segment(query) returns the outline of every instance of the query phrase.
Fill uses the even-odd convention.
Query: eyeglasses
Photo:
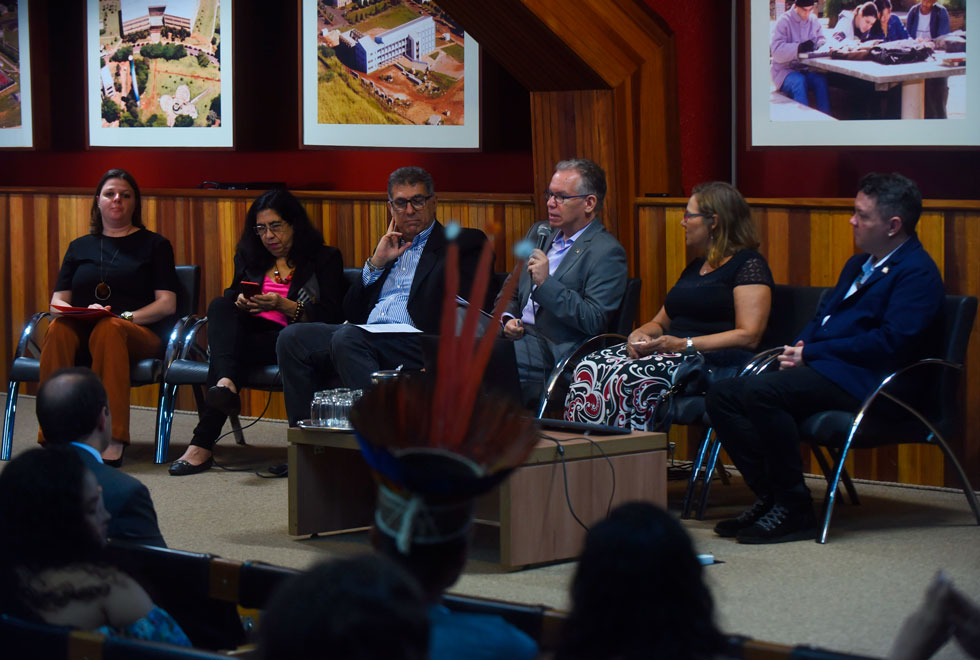
[[[716,214],[706,213],[692,213],[685,211],[682,217],[686,220],[689,220],[693,218],[700,217],[709,218],[714,216]]]
[[[557,205],[563,205],[567,200],[571,199],[587,197],[595,193],[590,193],[571,195],[564,195],[559,193],[555,193],[549,190],[550,191],[545,191],[544,196],[546,204],[550,201],[551,198],[554,198]]]
[[[284,221],[275,221],[267,224],[256,224],[254,228],[255,233],[259,236],[263,236],[267,231],[277,235],[282,231],[286,224]]]
[[[417,195],[410,198],[402,198],[388,199],[393,208],[398,211],[405,211],[410,203],[415,210],[422,210],[426,203],[435,195]]]

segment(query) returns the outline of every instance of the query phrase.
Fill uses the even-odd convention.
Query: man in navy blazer
[[[444,227],[436,220],[436,199],[431,175],[420,167],[402,167],[391,173],[388,183],[388,203],[391,214],[389,227],[362,268],[361,276],[349,289],[344,300],[344,312],[349,324],[302,323],[290,325],[281,332],[277,342],[277,354],[283,381],[284,398],[290,426],[309,416],[310,403],[315,391],[328,386],[338,375],[346,386],[354,388],[369,387],[371,373],[401,365],[408,369],[422,369],[424,356],[416,334],[396,333],[370,333],[354,324],[380,325],[402,323],[431,334],[439,333],[444,290],[446,250],[448,241]],[[466,298],[475,278],[480,253],[487,239],[484,233],[475,229],[461,229],[455,239],[459,248],[459,293]]]
[[[855,411],[885,376],[923,356],[931,342],[925,340],[939,323],[944,291],[939,271],[914,232],[922,208],[921,195],[914,182],[898,174],[869,174],[861,180],[850,222],[856,247],[865,253],[849,258],[834,289],[825,297],[813,320],[805,327],[794,346],[786,346],[779,358],[779,370],[758,376],[723,381],[712,387],[706,398],[707,411],[720,440],[758,500],[737,518],[718,522],[714,532],[744,543],[772,543],[815,538],[818,528],[808,487],[804,483],[797,422],[825,409]]]
[[[95,476],[101,488],[105,507],[111,516],[108,526],[108,537],[148,545],[166,547],[158,526],[156,513],[147,488],[135,478],[103,463],[101,456],[111,437],[111,418],[105,390],[97,375],[88,368],[72,367],[59,370],[40,387],[36,401],[36,414],[45,439],[45,446],[70,445],[77,451],[88,468]]]

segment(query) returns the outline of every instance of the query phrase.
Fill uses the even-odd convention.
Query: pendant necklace
[[[106,281],[106,268],[111,268],[120,250],[120,247],[117,248],[110,261],[108,267],[104,267],[104,234],[100,240],[100,263],[99,268],[100,276],[100,280],[95,289],[95,298],[103,302],[108,300],[111,296],[111,288]]]
[[[284,278],[281,277],[278,267],[278,260],[274,266],[274,279],[276,283],[283,284],[289,284],[292,280],[294,269],[290,271],[288,275]],[[288,260],[287,265],[288,267]]]

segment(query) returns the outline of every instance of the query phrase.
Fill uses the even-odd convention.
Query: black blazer
[[[341,252],[333,246],[321,245],[312,261],[296,264],[291,283],[286,297],[290,300],[304,302],[308,320],[312,322],[342,323],[344,319],[343,312],[343,299],[348,286],[343,274],[343,262]],[[240,292],[240,281],[262,282],[266,271],[254,268],[246,268],[240,254],[236,253],[234,260],[235,272],[232,284],[224,293],[224,297],[234,301]]]
[[[426,333],[439,334],[441,311],[444,288],[446,248],[448,244],[443,226],[436,220],[418,263],[407,302],[407,309],[416,327]],[[380,278],[365,288],[360,277],[351,287],[344,300],[344,312],[349,322],[361,324],[366,323],[370,313],[379,300],[382,288],[393,266],[391,261],[385,268]],[[456,240],[459,247],[459,260],[460,278],[459,295],[468,299],[478,265],[480,253],[487,238],[481,230],[463,228]]]

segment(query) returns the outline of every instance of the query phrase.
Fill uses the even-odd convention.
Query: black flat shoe
[[[220,386],[212,386],[207,390],[205,398],[208,405],[222,413],[228,416],[238,415],[241,410],[241,400],[239,395],[226,387]]]
[[[125,451],[125,447],[124,447],[118,459],[107,459],[103,458],[103,463],[108,466],[116,468],[121,468]]]
[[[198,465],[194,465],[184,460],[177,460],[170,466],[168,471],[171,476],[185,476],[199,473],[207,471],[214,465],[213,457],[210,457],[202,463]]]

